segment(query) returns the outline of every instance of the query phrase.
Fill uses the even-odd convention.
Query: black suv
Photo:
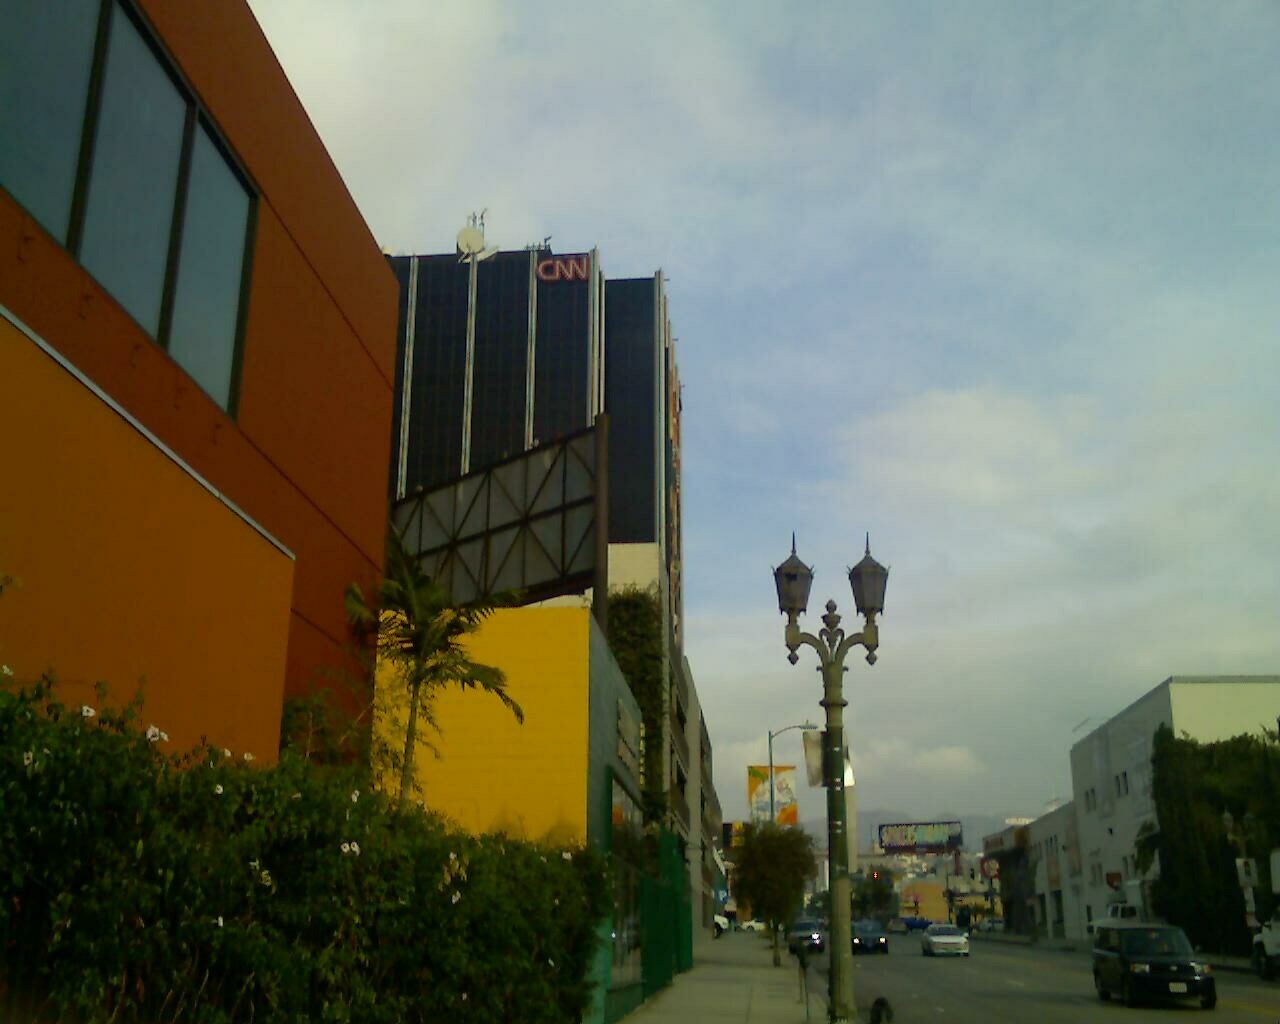
[[[1142,1000],[1174,1000],[1199,999],[1202,1008],[1211,1009],[1216,1005],[1216,988],[1210,965],[1196,954],[1182,929],[1164,924],[1124,920],[1103,922],[1096,926],[1093,953],[1093,976],[1099,997],[1104,1001],[1116,992],[1128,1007]]]

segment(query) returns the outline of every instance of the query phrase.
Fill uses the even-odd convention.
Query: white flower
[[[5,664],[5,665],[0,666],[0,674],[10,677],[14,676],[14,671],[9,665]]]
[[[559,901],[557,897],[553,902],[554,906],[558,907],[559,905]]]
[[[222,753],[224,757],[229,758],[232,756],[231,750],[227,748],[223,748]]]
[[[147,739],[151,742],[157,742],[161,736],[161,730],[156,725],[152,724],[148,726],[145,734]]]
[[[291,796],[291,800],[299,800],[302,796],[300,792],[296,792]]]
[[[457,857],[456,853],[451,851],[449,855],[449,859],[451,863],[457,861]]]
[[[341,850],[344,855],[350,853],[350,843],[344,841],[341,845]]]
[[[352,791],[350,799],[352,803],[357,803],[359,796],[359,789]]]
[[[350,844],[351,852],[358,856],[361,851],[358,843],[353,840]]]
[[[251,753],[246,751],[243,755],[244,761],[249,762],[254,761],[254,755]]]
[[[261,881],[263,885],[272,885],[272,879],[269,871],[264,869],[261,873]]]
[[[215,795],[222,795],[224,791],[222,784],[216,784],[214,788]]]
[[[224,926],[223,917],[219,915],[216,919],[216,925],[220,928]]]
[[[96,710],[88,705],[82,705],[81,712],[82,717],[86,718],[92,718],[96,716]]]
[[[550,966],[554,968],[555,966],[554,960],[550,958],[549,957],[547,962]]]
[[[23,760],[24,766],[30,767],[34,760],[34,755],[32,751],[26,751],[23,756]]]
[[[572,856],[571,852],[567,851],[562,851],[562,859],[566,861],[572,861]]]
[[[259,870],[260,866],[259,860],[255,859],[249,862],[250,868],[255,871]]]
[[[467,1001],[468,997],[468,995],[465,991],[461,996],[461,1000],[463,1001]]]
[[[455,905],[460,901],[462,897],[460,892],[455,890],[451,898],[451,903]]]

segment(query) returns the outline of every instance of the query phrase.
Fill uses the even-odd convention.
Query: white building
[[[1075,825],[1078,832],[1080,876],[1065,879],[1063,906],[1067,937],[1083,938],[1090,922],[1106,913],[1106,906],[1139,889],[1158,874],[1158,865],[1144,878],[1135,864],[1135,840],[1143,824],[1156,821],[1151,792],[1151,762],[1153,734],[1162,723],[1198,742],[1211,742],[1275,727],[1280,716],[1280,676],[1172,676],[1075,744],[1070,752]],[[1033,844],[1037,833],[1051,834],[1040,823],[1062,812],[1063,807],[1031,824]],[[1051,899],[1052,889],[1036,889],[1037,902],[1042,892]],[[1065,825],[1053,835],[1065,836]]]

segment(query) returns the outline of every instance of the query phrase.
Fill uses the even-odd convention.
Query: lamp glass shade
[[[812,569],[800,560],[793,551],[790,556],[774,570],[774,574],[780,612],[787,614],[801,614],[806,610],[813,579]]]
[[[877,562],[870,554],[868,550],[863,559],[849,571],[850,584],[858,613],[864,616],[871,614],[878,614],[883,611],[885,591],[887,584],[888,570]]]

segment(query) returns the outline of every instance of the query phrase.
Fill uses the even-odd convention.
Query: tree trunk
[[[421,682],[410,685],[410,703],[409,716],[406,729],[404,750],[399,790],[399,798],[402,803],[407,799],[412,777],[413,756],[416,743],[416,723]]]

